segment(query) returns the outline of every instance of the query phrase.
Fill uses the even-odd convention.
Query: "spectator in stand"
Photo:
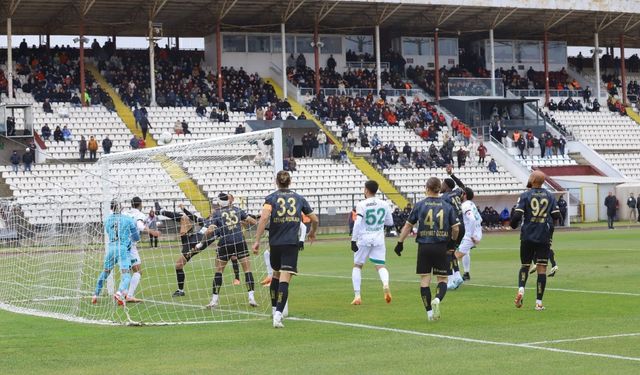
[[[608,227],[610,229],[614,229],[614,220],[616,215],[616,211],[618,207],[618,201],[613,192],[610,191],[604,201],[604,204],[607,209]]]
[[[559,140],[556,136],[553,136],[552,139],[552,145],[553,155],[556,156],[558,155],[558,150],[560,145]]]
[[[540,158],[544,158],[546,153],[545,151],[546,145],[546,140],[543,133],[538,139],[538,144],[540,148],[540,152],[541,152]]]
[[[103,140],[102,143],[103,152],[105,155],[110,153],[112,146],[112,142],[107,135]]]
[[[129,143],[130,146],[132,150],[135,150],[139,148],[139,140],[135,134],[134,134]]]
[[[349,148],[353,150],[356,145],[358,140],[355,130],[350,130],[348,133],[347,139],[348,139]]]
[[[12,168],[13,172],[17,173],[20,165],[21,159],[16,150],[15,149],[12,153],[12,154],[10,157],[10,161],[12,165]]]
[[[140,120],[140,127],[142,134],[142,139],[146,139],[147,134],[149,129],[153,128],[152,127],[149,121],[147,116],[142,116]]]
[[[294,137],[290,134],[292,133],[287,133],[286,137],[285,138],[285,143],[287,150],[287,157],[291,158],[293,155],[295,143]]]
[[[561,217],[559,220],[559,225],[561,226],[565,226],[567,215],[567,203],[563,195],[560,195],[560,196],[557,202]]]
[[[54,141],[55,141],[59,142],[64,141],[63,133],[59,126],[56,126],[56,128],[54,131],[53,135],[54,137]]]
[[[97,159],[98,143],[94,136],[90,136],[87,147],[89,152],[89,160],[92,161],[96,161]]]
[[[520,136],[519,136],[517,141],[516,142],[516,147],[518,148],[519,152],[519,156],[523,159],[525,159],[524,152],[526,147],[526,143],[524,137]]]
[[[15,136],[15,121],[14,117],[10,116],[8,116],[6,122],[7,136]]]
[[[334,146],[331,148],[330,155],[330,159],[335,162],[339,162],[341,157],[340,152],[336,146]]]
[[[467,154],[463,147],[461,145],[459,149],[458,148],[457,154],[458,168],[460,168],[465,165],[466,161]]]
[[[50,103],[48,98],[46,99],[45,99],[42,107],[44,112],[47,113],[53,114],[53,111]]]
[[[24,164],[24,172],[28,172],[27,171],[31,172],[31,166],[34,160],[33,155],[30,148],[26,148],[25,152],[22,157],[22,161]]]
[[[591,91],[589,86],[585,86],[587,87],[583,90],[582,96],[584,103],[588,103],[590,100],[591,95]]]
[[[62,136],[64,141],[72,141],[73,139],[72,133],[71,133],[70,129],[68,129],[66,125],[64,125],[62,131]]]
[[[87,142],[84,136],[81,136],[81,138],[79,142],[78,150],[80,155],[80,161],[84,162],[85,161],[85,157],[87,150]]]
[[[263,152],[258,152],[258,153],[254,158],[254,163],[259,166],[265,166],[265,158],[262,153]]]
[[[326,158],[328,157],[328,153],[327,151],[328,147],[327,138],[326,134],[323,131],[319,131],[316,138],[318,145],[318,149],[317,156],[321,158]]]
[[[484,165],[487,149],[484,145],[483,142],[480,142],[480,144],[477,149],[478,154],[479,158],[478,160],[478,164],[482,164]]]
[[[566,139],[563,137],[565,136],[560,136],[560,138],[558,140],[558,148],[559,150],[561,155],[563,156],[565,155]]]
[[[191,133],[189,129],[188,123],[187,123],[184,118],[181,123],[182,133],[182,134],[186,135]]]
[[[331,54],[327,61],[327,67],[329,71],[334,72],[337,65],[337,64],[332,54]]]
[[[531,157],[533,157],[534,150],[535,146],[534,139],[533,131],[530,129],[528,129],[526,135],[525,135],[527,150],[527,155]]]
[[[143,138],[139,138],[138,143],[138,149],[142,149],[146,148],[146,142]]]
[[[296,61],[296,69],[300,70],[304,70],[306,67],[306,60],[303,54],[301,53],[300,53],[297,58]]]
[[[296,172],[297,170],[297,164],[296,160],[292,157],[288,159],[288,168],[287,170],[291,172]]]
[[[382,169],[388,169],[389,167],[385,160],[385,156],[383,151],[381,148],[376,155],[376,163],[377,163],[379,168]]]
[[[552,157],[553,149],[553,139],[552,137],[548,137],[545,142],[546,156],[550,158]]]
[[[72,106],[78,108],[76,107],[81,107],[82,105],[80,101],[80,99],[76,93],[74,93],[71,98],[70,101],[70,102]]]
[[[45,123],[43,127],[41,129],[41,135],[44,140],[49,141],[52,134],[50,127]]]
[[[246,130],[242,123],[239,123],[235,130],[235,134],[244,134]]]
[[[405,145],[403,146],[402,153],[405,154],[407,159],[410,160],[411,160],[412,149],[408,142],[405,142]]]
[[[491,158],[491,159],[488,165],[488,168],[490,172],[495,173],[497,172],[497,165],[494,158]]]

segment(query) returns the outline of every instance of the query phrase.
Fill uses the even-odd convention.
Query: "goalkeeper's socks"
[[[465,254],[462,259],[462,261],[465,273],[469,274],[471,266],[470,265],[470,256],[469,254]]]
[[[361,269],[357,267],[353,267],[352,272],[352,283],[354,291],[356,297],[360,296],[361,284]]]
[[[383,285],[383,287],[388,288],[389,284],[389,274],[388,270],[384,267],[382,267],[378,269],[379,276]]]
[[[271,251],[267,250],[263,253],[263,257],[264,261],[268,276],[271,277],[273,276],[273,270],[270,263],[270,252]]]
[[[130,272],[126,272],[122,273],[118,291],[123,294],[126,294],[128,290],[130,281],[131,280],[131,276]]]
[[[178,287],[179,290],[184,290],[185,279],[186,277],[184,271],[181,269],[176,269],[176,275]]]
[[[139,284],[141,278],[141,274],[139,272],[135,272],[131,278],[127,296],[130,297],[134,297],[135,293],[136,290]]]
[[[246,272],[245,275],[245,280],[247,288],[248,291],[250,292],[254,291],[255,285],[254,277],[253,276],[252,272]]]
[[[519,272],[518,281],[518,286],[522,288],[523,288],[527,285],[526,284],[528,277],[529,272],[528,274],[529,267],[523,265],[520,270]]]
[[[273,278],[272,279],[270,286],[270,294],[272,303],[272,307],[276,307],[277,306],[278,296],[279,283],[279,279]]]
[[[100,294],[105,280],[108,278],[109,272],[103,271],[102,271],[99,276],[96,284],[96,288],[94,294],[95,296],[99,296]]]
[[[538,274],[537,283],[537,300],[542,300],[545,290],[546,287],[547,275],[544,273],[540,274]]]
[[[238,280],[240,279],[239,272],[239,267],[238,260],[234,258],[233,260],[232,258],[232,264],[234,275],[234,279]]]
[[[222,274],[223,273],[216,272],[214,276],[213,283],[213,287],[212,292],[214,295],[218,295],[223,281]]]
[[[278,312],[282,313],[287,302],[288,297],[288,293],[289,283],[287,282],[279,282],[278,295],[278,299],[276,309]]]
[[[430,287],[421,287],[420,290],[421,298],[426,311],[428,312],[432,309],[431,304],[431,294]]]
[[[441,301],[443,301],[447,291],[447,283],[445,282],[439,282],[437,285],[436,294],[436,298],[437,298]]]

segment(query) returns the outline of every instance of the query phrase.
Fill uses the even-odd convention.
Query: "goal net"
[[[282,138],[280,128],[187,143],[172,144],[143,150],[106,155],[93,165],[70,165],[36,166],[32,175],[15,174],[21,181],[12,199],[0,201],[0,309],[83,322],[113,324],[170,324],[239,321],[264,318],[270,311],[269,291],[259,283],[266,275],[262,253],[254,256],[249,250],[255,239],[255,225],[250,217],[259,215],[264,197],[275,189],[273,173],[282,168]],[[140,281],[132,296],[142,301],[118,305],[113,297],[122,277],[119,265],[115,265],[103,284],[95,304],[93,300],[110,246],[104,222],[111,213],[112,202],[119,202],[123,215],[136,216],[132,206],[132,197],[140,197],[140,212],[134,222],[146,220],[146,228],[154,228],[151,210],[157,219],[158,242],[144,232],[136,246],[141,260]],[[241,252],[245,241],[251,255],[239,261],[239,275],[234,275],[233,260],[228,259],[218,291],[218,306],[207,308],[212,298],[217,258],[227,258],[218,253],[218,242],[222,237],[227,245]],[[215,232],[209,219],[217,209],[238,207],[237,215],[223,215]],[[194,246],[208,227],[216,240],[195,256]],[[241,223],[240,237],[231,235],[236,222]],[[179,267],[184,274],[184,286],[179,283]],[[249,305],[250,288],[257,306]],[[232,195],[232,204],[224,197],[220,193]],[[155,201],[162,208],[157,216]],[[181,288],[185,293],[174,293]]]

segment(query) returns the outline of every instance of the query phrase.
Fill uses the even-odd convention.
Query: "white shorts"
[[[131,266],[141,265],[141,259],[137,249],[137,247],[135,244],[130,250],[130,254]]]
[[[470,237],[464,237],[461,242],[457,250],[459,252],[466,255],[470,252],[470,250],[476,246]]]
[[[384,243],[379,244],[373,243],[368,243],[363,241],[359,241],[357,245],[358,245],[358,251],[354,255],[354,264],[360,265],[364,265],[367,259],[376,265],[385,265],[386,255],[386,248]]]

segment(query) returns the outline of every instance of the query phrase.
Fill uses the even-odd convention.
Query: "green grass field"
[[[535,274],[530,277],[523,309],[513,307],[519,261],[517,233],[487,233],[481,245],[472,252],[472,280],[458,290],[449,292],[442,305],[442,320],[428,323],[420,300],[418,280],[415,274],[415,244],[406,243],[404,255],[400,259],[389,249],[388,263],[394,300],[389,306],[384,302],[377,274],[370,264],[364,269],[362,290],[363,306],[351,306],[351,254],[347,240],[326,239],[307,247],[300,257],[300,276],[295,279],[290,290],[290,317],[282,330],[273,329],[269,318],[234,323],[139,327],[89,325],[0,311],[0,373],[88,374],[92,373],[173,374],[177,373],[284,374],[420,374],[446,371],[479,374],[541,373],[552,374],[640,374],[640,293],[638,229],[557,232],[554,241],[560,272],[548,281],[544,312],[535,312]],[[145,258],[144,282],[167,283],[165,295],[174,289],[171,263],[174,253]],[[207,290],[211,278],[196,272],[211,262],[204,256],[187,281]],[[207,293],[197,297],[206,303]],[[144,288],[144,295],[154,292]]]

